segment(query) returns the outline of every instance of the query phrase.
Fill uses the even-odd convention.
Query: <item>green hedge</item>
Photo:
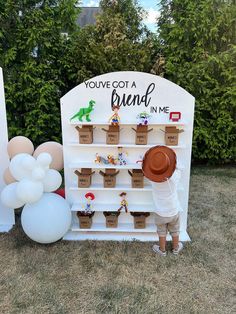
[[[193,147],[193,156],[194,160],[205,161],[218,164],[236,161],[236,79],[235,62],[236,58],[235,33],[235,22],[236,10],[235,1],[205,0],[175,0],[171,1],[167,0],[161,1],[161,17],[159,21],[159,39],[166,62],[165,67],[165,77],[181,86],[195,96],[196,100],[194,132]]]
[[[76,85],[91,77],[112,71],[132,70],[163,74],[169,79],[189,91],[196,99],[195,124],[193,146],[193,160],[214,163],[224,163],[236,161],[236,119],[235,62],[236,58],[235,37],[235,1],[205,0],[161,0],[161,17],[158,23],[158,36],[151,34],[142,22],[143,10],[135,0],[121,0],[116,3],[108,0],[101,1],[103,12],[98,18],[96,26],[88,26],[78,31],[75,21],[79,11],[75,6],[77,1],[67,0],[60,1],[47,0],[36,6],[39,2],[28,0],[22,1],[0,0],[0,65],[4,71],[9,130],[10,137],[21,134],[29,137],[37,144],[49,140],[61,140],[60,115],[59,98]],[[63,37],[62,32],[69,32],[69,38]]]

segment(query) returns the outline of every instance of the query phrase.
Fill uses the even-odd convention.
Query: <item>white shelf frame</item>
[[[126,80],[130,82],[136,81],[137,86],[133,88],[117,89],[117,95],[137,95],[144,95],[151,83],[156,86],[149,100],[149,108],[144,103],[134,106],[124,106],[120,112],[121,120],[120,126],[126,132],[121,132],[121,143],[114,145],[105,145],[104,133],[99,129],[103,126],[109,126],[108,119],[111,114],[111,98],[112,88],[97,89],[93,88],[87,88],[87,84],[83,83],[73,89],[61,98],[63,139],[64,149],[66,197],[71,204],[73,213],[83,208],[84,191],[94,191],[96,196],[93,205],[93,210],[98,212],[109,211],[116,211],[119,207],[119,200],[117,191],[126,191],[130,193],[129,212],[155,212],[155,207],[148,193],[152,191],[151,186],[146,185],[143,189],[133,188],[128,183],[126,173],[120,170],[119,184],[114,188],[104,188],[102,184],[98,184],[100,180],[96,173],[93,180],[97,184],[92,184],[88,189],[75,187],[75,178],[72,170],[84,168],[98,169],[113,169],[122,170],[141,169],[141,163],[135,163],[136,155],[156,145],[164,145],[163,137],[152,133],[149,138],[150,142],[146,145],[135,145],[133,140],[135,135],[129,126],[137,126],[136,116],[143,110],[151,109],[150,105],[160,110],[152,114],[152,119],[148,125],[156,130],[161,126],[175,126],[184,127],[184,131],[178,146],[168,146],[176,151],[178,161],[177,168],[184,170],[181,180],[182,185],[177,191],[184,191],[179,194],[182,207],[184,211],[181,215],[181,226],[180,241],[190,241],[187,231],[187,215],[190,169],[193,124],[194,106],[194,97],[177,85],[164,79],[150,74],[126,71],[105,74],[90,80],[113,81],[122,81]],[[125,240],[130,241],[134,240],[149,241],[157,240],[157,235],[154,229],[155,225],[148,222],[146,230],[136,229],[129,223],[121,221],[117,228],[108,228],[100,223],[99,215],[94,215],[92,229],[79,229],[79,223],[72,223],[72,229],[64,236],[64,240]],[[94,163],[96,149],[104,149],[122,147],[132,150],[130,161],[135,161],[125,165],[98,164]],[[97,127],[94,143],[85,145],[79,143],[78,135],[73,126],[92,125]],[[71,116],[81,108],[86,106],[88,99],[96,99],[96,104],[94,110],[91,114],[91,121],[70,121]],[[169,121],[168,116],[171,111],[180,111],[184,119],[177,122]],[[169,108],[167,113],[162,111],[164,107]],[[125,142],[129,137],[131,143]],[[163,143],[155,143],[156,139]],[[135,196],[132,192],[137,193],[137,199]],[[140,199],[144,204],[140,204]],[[93,154],[92,147],[94,151],[94,159]],[[79,156],[79,148],[81,153]]]

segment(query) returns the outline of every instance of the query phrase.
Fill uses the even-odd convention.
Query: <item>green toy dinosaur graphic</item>
[[[76,118],[80,119],[78,120],[82,122],[83,122],[83,118],[84,116],[86,117],[86,121],[89,122],[91,121],[90,117],[90,113],[94,110],[94,106],[96,102],[94,100],[90,100],[89,102],[89,106],[86,108],[84,107],[79,110],[70,120],[70,121]]]

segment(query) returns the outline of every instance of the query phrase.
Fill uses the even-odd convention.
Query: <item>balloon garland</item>
[[[14,209],[24,206],[21,217],[23,230],[31,239],[40,243],[51,243],[60,239],[69,229],[71,222],[71,214],[70,207],[67,201],[61,196],[52,192],[58,190],[62,183],[62,177],[59,171],[63,169],[63,150],[61,144],[54,142],[48,142],[41,144],[34,152],[34,147],[32,143],[28,138],[21,136],[17,136],[9,141],[7,149],[11,160],[9,167],[5,171],[4,178],[6,186],[1,193],[1,201],[6,206]]]

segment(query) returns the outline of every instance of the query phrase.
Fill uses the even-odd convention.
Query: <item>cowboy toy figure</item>
[[[111,121],[111,125],[116,126],[118,126],[120,121],[120,116],[119,118],[118,112],[120,108],[119,106],[115,105],[114,106],[113,104],[112,109],[114,112],[114,113],[110,118],[108,121],[110,123]]]
[[[128,211],[128,202],[126,201],[126,197],[127,193],[123,192],[120,194],[120,197],[122,197],[122,200],[120,204],[121,205],[119,209],[118,210],[119,213],[124,207],[126,214]]]

